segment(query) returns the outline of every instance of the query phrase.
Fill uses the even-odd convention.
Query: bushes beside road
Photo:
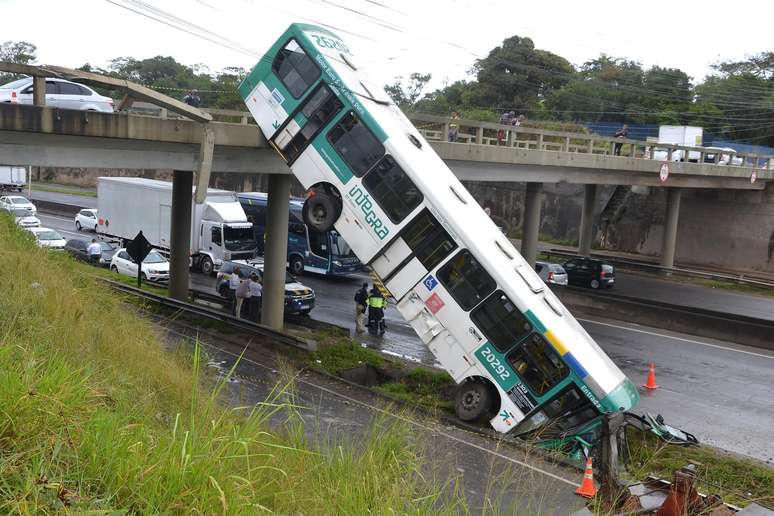
[[[300,423],[287,423],[277,430],[267,423],[276,412],[294,412],[280,397],[256,406],[224,409],[218,400],[222,382],[212,390],[198,366],[200,358],[166,353],[154,326],[136,316],[120,298],[92,279],[93,269],[74,263],[67,255],[42,251],[4,216],[0,218],[0,355],[0,513],[48,513],[100,511],[149,514],[156,513],[251,514],[271,511],[283,514],[449,513],[465,510],[454,499],[439,500],[441,489],[423,479],[419,472],[423,460],[404,426],[380,422],[364,432],[354,445],[329,436],[320,446],[309,444]]]

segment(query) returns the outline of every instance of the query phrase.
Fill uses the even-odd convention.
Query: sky
[[[290,23],[297,21],[331,25],[353,51],[361,68],[367,69],[375,80],[387,83],[413,72],[432,73],[431,90],[465,77],[472,64],[509,36],[531,37],[536,47],[554,52],[579,65],[603,53],[639,61],[645,66],[678,67],[698,81],[711,72],[712,63],[774,49],[774,38],[766,25],[749,21],[774,18],[774,2],[738,0],[721,11],[696,2],[668,2],[657,0],[642,4],[613,1],[586,2],[555,0],[550,2],[509,0],[82,0],[76,3],[58,0],[0,0],[0,19],[4,20],[0,41],[25,40],[38,46],[38,63],[74,67],[87,63],[105,67],[111,58],[127,56],[142,58],[165,55],[188,65],[202,64],[214,73],[229,65],[249,69]],[[142,11],[142,4],[160,9],[177,21],[164,20],[179,27],[181,19],[189,24],[184,28],[196,36],[129,10]]]

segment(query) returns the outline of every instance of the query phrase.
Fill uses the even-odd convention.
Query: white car
[[[46,105],[59,108],[86,111],[95,111],[113,113],[115,104],[111,98],[100,95],[90,88],[74,82],[53,78],[46,78]],[[33,104],[33,80],[30,76],[0,86],[0,102],[16,104]]]
[[[14,217],[16,224],[23,228],[37,227],[41,227],[41,221],[28,210],[23,208],[15,208],[7,210],[10,215]]]
[[[34,227],[30,228],[26,228],[26,230],[33,234],[37,241],[39,247],[41,247],[56,250],[63,250],[65,245],[66,241],[58,232],[52,229],[43,227]]]
[[[535,270],[543,281],[547,284],[568,285],[568,277],[564,268],[559,264],[537,261],[535,264]]]
[[[169,261],[157,251],[153,249],[147,256],[142,264],[141,275],[144,280],[157,282],[169,280]],[[110,270],[119,274],[127,275],[133,277],[137,277],[137,265],[129,255],[125,248],[121,248],[114,254],[110,264]]]
[[[0,209],[10,210],[13,209],[25,209],[31,212],[33,215],[36,214],[36,209],[35,205],[26,198],[22,196],[2,196],[0,199]]]
[[[75,217],[75,226],[78,231],[85,229],[96,231],[97,223],[97,209],[82,209]]]

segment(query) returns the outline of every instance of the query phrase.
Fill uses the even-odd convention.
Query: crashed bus
[[[276,41],[239,86],[241,96],[266,137],[309,193],[302,211],[307,226],[321,232],[335,228],[361,260],[377,274],[396,301],[400,312],[459,386],[454,404],[458,418],[468,421],[485,417],[497,432],[522,434],[543,429],[549,438],[593,438],[604,414],[632,409],[640,398],[634,385],[608,357],[543,282],[380,86],[373,85],[360,69],[346,42],[328,29],[306,24],[292,24]]]

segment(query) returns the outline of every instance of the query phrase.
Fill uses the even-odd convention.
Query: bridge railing
[[[427,141],[447,141],[451,124],[457,124],[456,142],[461,143],[507,147],[516,149],[593,154],[608,156],[616,156],[616,148],[620,146],[619,156],[664,161],[689,161],[727,166],[748,167],[765,170],[774,169],[774,156],[761,156],[711,148],[669,144],[623,138],[613,138],[592,134],[557,131],[521,126],[510,126],[497,123],[460,119],[453,120],[447,117],[414,113],[408,113],[408,117]],[[200,108],[216,121],[246,125],[255,123],[250,113],[246,111],[208,108]],[[183,118],[179,115],[149,103],[135,102],[130,109],[131,113],[164,118]]]

